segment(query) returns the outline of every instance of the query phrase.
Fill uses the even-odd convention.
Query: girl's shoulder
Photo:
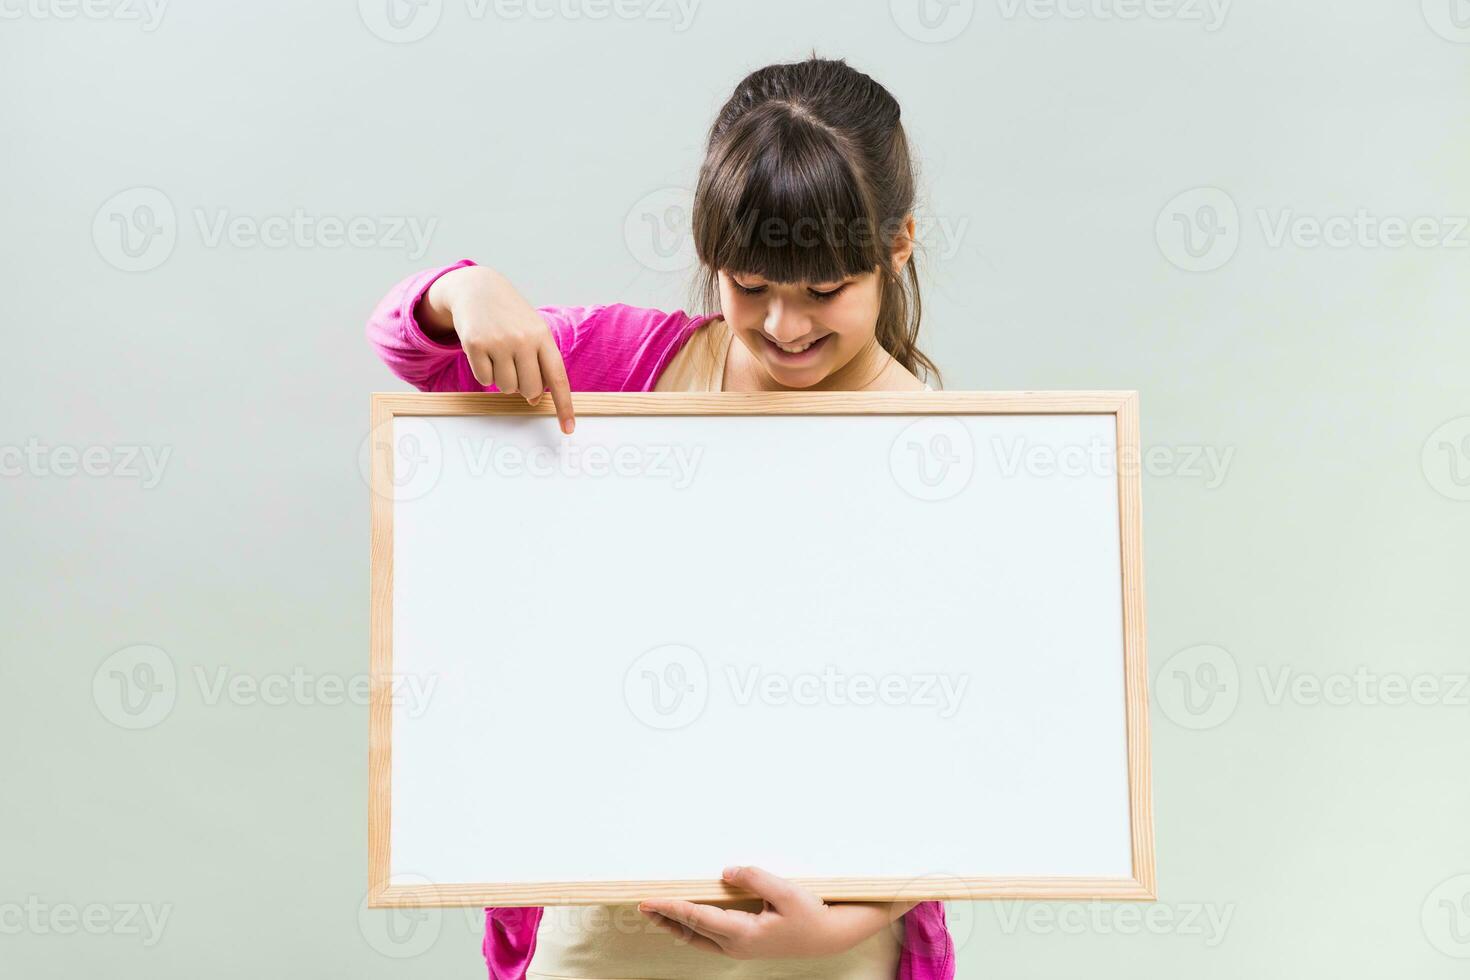
[[[537,309],[546,321],[561,352],[573,391],[650,391],[671,359],[710,318],[679,311],[671,312],[617,303],[593,306],[545,306]]]

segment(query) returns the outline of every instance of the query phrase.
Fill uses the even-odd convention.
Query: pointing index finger
[[[569,435],[574,431],[575,421],[570,384],[560,352],[549,339],[539,352],[539,360],[543,379],[547,388],[551,394],[562,433]]]

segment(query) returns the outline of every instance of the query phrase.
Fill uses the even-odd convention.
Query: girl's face
[[[755,274],[720,272],[718,278],[725,320],[755,361],[780,387],[810,388],[829,378],[874,343],[880,296],[880,281],[876,271],[829,282],[813,283],[773,283]]]

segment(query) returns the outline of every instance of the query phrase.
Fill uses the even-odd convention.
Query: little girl
[[[898,104],[880,84],[842,62],[814,59],[760,69],[741,81],[712,126],[694,200],[693,237],[703,270],[701,305],[720,314],[692,316],[620,305],[533,308],[499,273],[468,261],[415,275],[391,290],[368,321],[368,337],[392,372],[422,390],[518,392],[534,405],[549,391],[564,433],[575,430],[572,391],[921,391],[938,371],[917,346],[920,309],[914,250],[914,175]],[[531,978],[639,978],[643,980],[794,978],[845,980],[932,980],[954,977],[953,949],[940,903],[826,903],[804,889],[756,867],[726,868],[724,880],[761,898],[761,903],[720,906],[651,899],[633,908],[487,909],[484,951],[492,980]]]

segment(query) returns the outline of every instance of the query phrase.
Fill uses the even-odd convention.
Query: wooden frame
[[[1138,392],[1129,391],[1044,392],[925,392],[905,393],[576,393],[576,415],[975,415],[1102,414],[1116,417],[1126,733],[1132,866],[1131,877],[1015,877],[888,879],[800,878],[796,881],[831,901],[1024,899],[1153,901],[1157,895],[1152,815],[1142,542]],[[374,907],[559,904],[612,904],[636,898],[682,898],[694,901],[730,901],[754,897],[717,880],[485,885],[390,885],[393,562],[393,457],[390,440],[371,440],[371,683],[369,750],[369,906]],[[375,393],[372,400],[372,430],[379,433],[398,417],[494,414],[554,415],[549,396],[532,408],[520,396],[476,393],[452,394]]]

